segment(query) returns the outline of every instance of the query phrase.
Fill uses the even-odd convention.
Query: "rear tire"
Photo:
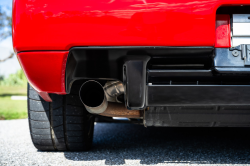
[[[94,116],[88,113],[85,108],[81,102],[78,94],[78,90],[72,89],[72,92],[68,95],[61,95],[51,94],[50,96],[53,102],[48,102],[44,101],[34,89],[28,84],[28,111],[30,131],[31,136],[33,144],[38,150],[53,151],[86,151],[90,149],[92,145],[94,126]],[[79,88],[76,85],[75,88]]]

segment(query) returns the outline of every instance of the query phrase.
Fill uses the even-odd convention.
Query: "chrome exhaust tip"
[[[102,85],[98,82],[93,80],[90,80],[86,82],[82,84],[82,85],[79,92],[80,98],[83,104],[88,112],[94,114],[100,114],[104,112],[107,108],[108,106],[108,102],[106,98],[105,92]]]

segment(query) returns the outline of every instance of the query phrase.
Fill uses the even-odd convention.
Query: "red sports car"
[[[28,89],[28,111],[31,137],[36,148],[40,150],[55,150],[66,151],[87,150],[91,147],[95,120],[112,121],[119,117],[128,118],[128,122],[152,126],[187,127],[225,127],[250,126],[250,0],[100,0],[96,1],[90,0],[13,0],[13,43],[15,52],[29,82]]]

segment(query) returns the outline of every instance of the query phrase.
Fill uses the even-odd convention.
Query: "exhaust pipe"
[[[118,100],[118,96],[122,95],[123,93],[124,95],[124,88],[123,84],[119,81],[109,81],[104,85],[103,89],[105,90],[107,101],[110,102],[122,103],[122,102]]]
[[[124,104],[118,103],[117,96],[118,96],[124,93],[124,89],[122,84],[118,81],[116,81],[108,82],[103,88],[102,86],[99,82],[92,80],[85,82],[81,87],[79,92],[80,98],[85,107],[87,111],[93,114],[98,114],[103,116],[114,117],[118,117],[137,118],[141,118],[143,114],[142,113],[141,111],[137,110],[128,110],[125,106]],[[109,105],[108,101],[110,101]]]
[[[85,82],[81,87],[79,92],[80,98],[85,107],[87,111],[93,114],[100,114],[104,112],[107,108],[108,106],[108,102],[106,98],[105,92],[102,86],[99,82],[92,80]]]
[[[128,110],[125,106],[124,104],[111,102],[108,105],[107,110],[100,114],[102,116],[113,117],[117,117],[134,118],[142,118],[143,116],[143,111],[137,110]]]

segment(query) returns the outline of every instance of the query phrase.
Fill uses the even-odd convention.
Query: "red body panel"
[[[241,5],[250,4],[250,0],[143,0],[139,1],[133,0],[100,0],[96,1],[90,0],[44,0],[40,1],[22,0],[14,0],[13,15],[13,40],[14,48],[16,52],[36,50],[68,50],[74,46],[215,46],[216,11],[219,6],[224,5]]]
[[[230,15],[217,15],[216,18],[216,34],[215,47],[220,48],[227,47],[231,47],[231,40],[230,19]]]
[[[52,102],[52,100],[48,93],[46,92],[38,92],[41,97],[46,101],[48,102]]]
[[[71,47],[82,46],[184,46],[203,46],[230,47],[230,26],[227,16],[218,17],[217,26],[216,25],[216,10],[222,5],[250,5],[250,0],[140,0],[100,0],[96,1],[90,0],[32,0],[14,0],[13,5],[13,41],[14,49],[18,54],[18,58],[23,69],[30,83],[41,95],[47,101],[51,100],[47,93],[52,93],[65,94],[65,70],[68,52]]]
[[[62,94],[66,94],[65,91],[65,70],[68,53],[67,51],[57,51],[53,52],[52,51],[48,52],[26,52],[18,53],[18,58],[21,65],[29,82],[34,89],[40,93],[41,92],[53,93]]]

